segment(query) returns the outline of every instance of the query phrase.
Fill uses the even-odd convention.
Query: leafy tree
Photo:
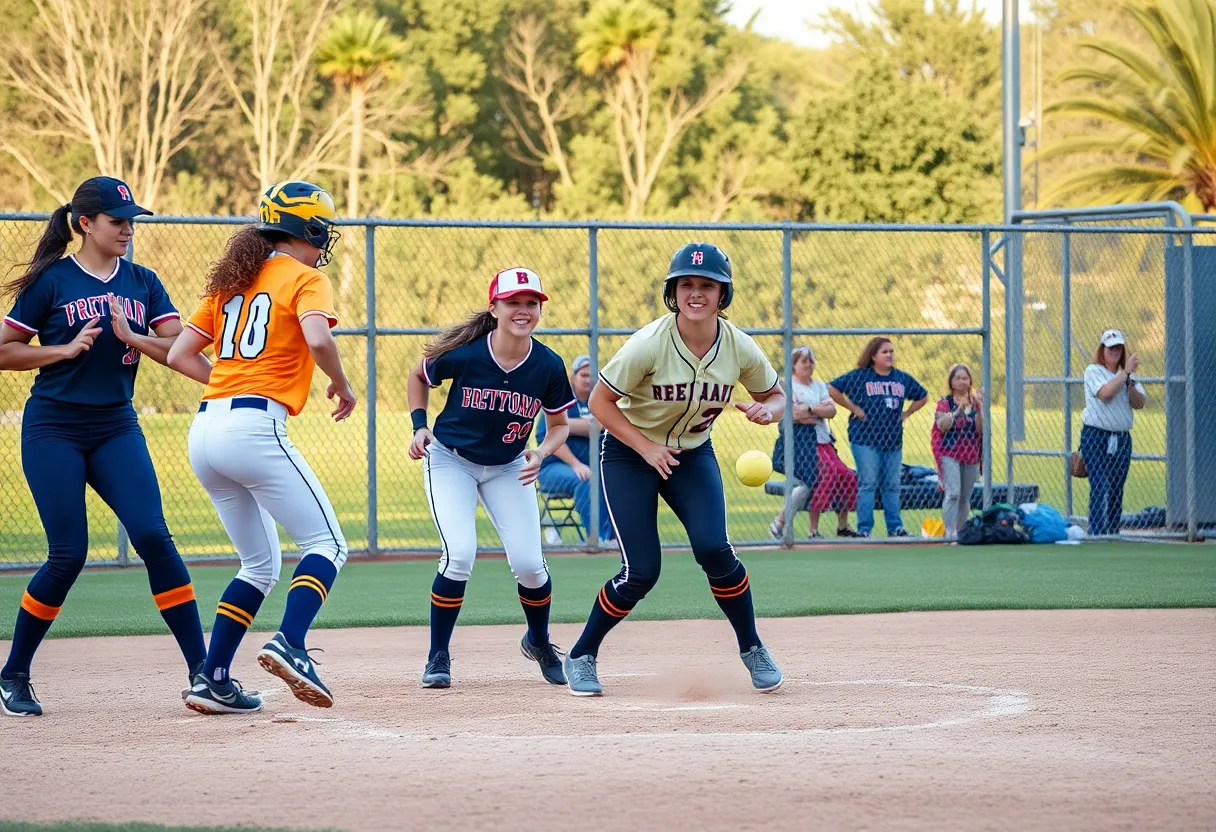
[[[397,62],[403,51],[403,41],[388,29],[388,21],[364,11],[342,14],[334,20],[329,31],[317,50],[318,69],[321,75],[332,79],[349,93],[351,118],[346,211],[347,216],[360,216],[359,186],[363,162],[363,141],[365,136],[368,92],[384,79],[399,77],[400,73]]]
[[[1038,158],[1046,160],[1078,154],[1104,154],[1102,159],[1053,183],[1047,198],[1059,201],[1074,198],[1093,203],[1175,199],[1207,212],[1216,209],[1216,0],[1164,0],[1141,7],[1128,7],[1127,12],[1153,45],[1148,51],[1114,39],[1087,39],[1083,45],[1088,52],[1110,59],[1103,65],[1076,66],[1061,74],[1060,80],[1092,84],[1091,91],[1055,102],[1047,112],[1094,117],[1100,129],[1055,140]]]

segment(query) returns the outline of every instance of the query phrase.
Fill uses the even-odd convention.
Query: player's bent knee
[[[235,578],[242,580],[257,589],[265,596],[269,595],[273,587],[277,582],[277,577],[271,564],[242,565]]]
[[[61,550],[51,549],[48,556],[47,570],[60,580],[73,580],[82,570],[87,559],[87,547],[82,547],[69,550]]]
[[[548,570],[542,566],[538,569],[522,572],[516,575],[516,579],[519,584],[525,588],[534,589],[542,587],[550,578]]]
[[[735,569],[738,560],[729,543],[722,546],[700,550],[694,549],[694,558],[709,578],[716,578],[728,575]]]

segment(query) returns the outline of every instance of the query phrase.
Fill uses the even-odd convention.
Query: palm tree
[[[624,75],[642,54],[651,55],[658,49],[660,33],[664,22],[663,13],[644,0],[605,0],[594,7],[584,22],[576,46],[578,68],[590,77],[602,71],[609,74]]]
[[[359,188],[364,127],[368,92],[380,79],[398,76],[397,61],[404,51],[404,42],[388,29],[388,21],[364,11],[340,15],[330,25],[330,30],[317,52],[318,70],[322,76],[333,79],[338,86],[349,91],[352,120],[348,175],[349,179],[345,214],[352,217],[359,216]]]
[[[1046,111],[1095,118],[1104,123],[1102,132],[1060,139],[1044,150],[1039,159],[1089,153],[1113,154],[1117,160],[1094,164],[1065,177],[1047,194],[1050,200],[1087,196],[1091,202],[1121,202],[1175,200],[1206,213],[1216,209],[1216,0],[1153,0],[1142,7],[1129,6],[1127,10],[1155,47],[1149,54],[1119,41],[1092,39],[1083,47],[1114,62],[1107,65],[1070,68],[1060,76],[1061,80],[1088,82],[1096,87],[1089,94],[1066,98]]]

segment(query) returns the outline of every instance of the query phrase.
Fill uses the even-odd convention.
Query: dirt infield
[[[0,819],[142,821],[162,823],[359,829],[586,828],[597,829],[1026,828],[1212,828],[1216,821],[1216,610],[927,613],[764,620],[760,629],[786,672],[786,688],[770,696],[752,692],[724,621],[625,622],[609,640],[599,661],[607,696],[580,700],[546,684],[518,651],[519,627],[458,627],[454,643],[454,688],[428,692],[417,687],[428,637],[418,628],[319,631],[311,638],[338,703],[332,710],[309,709],[252,662],[262,638],[252,637],[237,660],[238,676],[268,695],[265,712],[251,717],[202,717],[185,710],[178,697],[185,680],[169,637],[55,640],[44,645],[34,679],[48,716],[0,721]],[[555,626],[555,641],[569,645],[578,627]]]

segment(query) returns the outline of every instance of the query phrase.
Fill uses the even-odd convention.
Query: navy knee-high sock
[[[431,641],[428,659],[433,659],[437,652],[449,650],[451,637],[462,605],[467,581],[455,581],[437,573],[433,582],[431,594],[430,617]]]
[[[66,590],[56,598],[60,604],[53,606],[39,601],[31,591],[40,594],[39,579],[46,567],[44,566],[31,580],[24,594],[17,614],[9,656],[0,674],[3,678],[10,678],[19,673],[29,674],[34,654],[60,611]]]
[[[581,635],[569,654],[572,659],[587,655],[597,655],[601,644],[608,632],[627,616],[635,604],[623,598],[610,581],[601,588]]]
[[[711,591],[720,608],[734,629],[741,652],[745,652],[753,647],[761,644],[756,628],[755,617],[749,579],[745,568],[741,562],[737,562],[735,567],[728,575],[717,578],[709,578]]]
[[[151,592],[163,619],[176,639],[188,667],[193,673],[206,659],[206,649],[196,597],[188,571],[180,555],[175,552],[171,555],[145,562]]]
[[[529,636],[532,644],[538,647],[546,647],[549,643],[548,625],[550,614],[552,591],[552,581],[550,577],[540,588],[529,588],[517,583],[519,599],[523,608],[528,627]]]
[[[337,566],[328,558],[315,554],[304,555],[297,566],[290,585],[283,619],[279,630],[292,647],[304,649],[306,635],[327,596],[337,574]]]
[[[202,670],[208,677],[218,682],[228,681],[230,667],[240,644],[255,618],[265,597],[262,590],[239,578],[234,578],[227,587],[218,604],[216,617],[206,661]]]

